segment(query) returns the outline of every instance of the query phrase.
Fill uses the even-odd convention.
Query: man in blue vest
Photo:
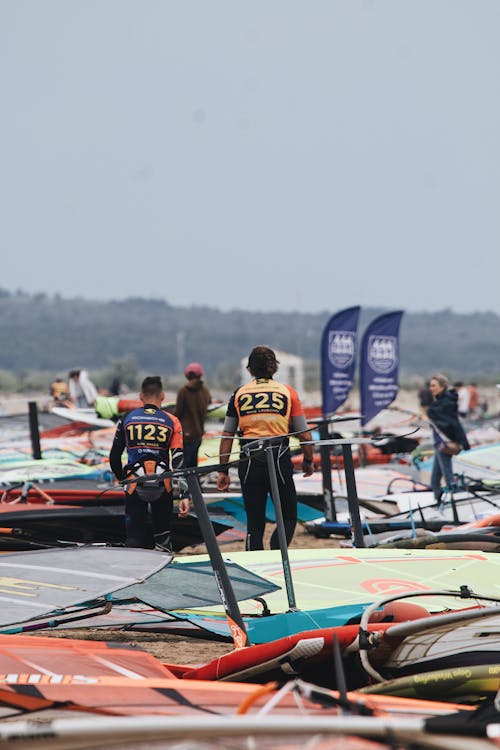
[[[118,480],[138,478],[180,468],[183,464],[182,428],[178,419],[161,408],[165,395],[160,376],[145,377],[141,387],[140,398],[143,406],[131,410],[119,420],[109,457],[111,469]],[[150,511],[153,528],[155,548],[171,552],[171,521],[173,510],[173,497],[171,479],[160,482],[148,484],[132,482],[126,486],[125,512],[126,516],[126,547],[150,547],[154,545],[148,542],[148,510]],[[189,511],[189,499],[183,497],[179,502],[179,516],[186,516]],[[122,455],[126,449],[128,462],[122,466]]]

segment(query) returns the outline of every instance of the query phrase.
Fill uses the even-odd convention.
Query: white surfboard
[[[81,422],[95,428],[113,427],[117,425],[112,419],[105,419],[98,417],[94,409],[86,409],[59,407],[53,407],[50,412],[71,422]]]

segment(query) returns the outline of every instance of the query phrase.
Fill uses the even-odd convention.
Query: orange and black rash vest
[[[239,431],[243,439],[252,439],[285,435],[290,432],[299,432],[306,431],[308,427],[303,408],[298,395],[295,389],[272,379],[258,378],[238,388],[232,395],[229,402],[224,427],[224,431],[234,434]]]

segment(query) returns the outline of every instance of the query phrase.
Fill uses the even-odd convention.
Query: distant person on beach
[[[469,415],[470,401],[470,393],[469,389],[465,386],[463,382],[459,381],[454,383],[454,387],[457,393],[458,403],[457,401],[458,414],[461,418],[465,418]]]
[[[253,378],[250,383],[240,386],[232,395],[229,401],[220,448],[220,464],[228,463],[234,436],[237,430],[240,435],[240,447],[257,442],[263,438],[272,438],[263,442],[263,446],[272,445],[287,544],[292,540],[297,520],[297,500],[288,438],[282,436],[293,431],[301,441],[311,441],[311,436],[298,394],[291,386],[279,383],[272,378],[280,366],[273,350],[266,346],[257,346],[250,352],[247,368]],[[238,470],[247,519],[246,550],[262,550],[266,518],[266,501],[271,489],[265,451],[254,451],[248,458],[242,450]],[[304,477],[313,474],[313,446],[303,442],[302,449],[304,458],[302,464]],[[218,475],[217,487],[221,492],[230,488],[230,478],[227,470],[222,469]],[[279,539],[277,528],[272,535],[270,543],[271,549],[279,549]]]
[[[112,379],[109,386],[108,392],[109,396],[113,396],[115,397],[122,396],[131,392],[128,386],[119,375],[115,375]]]
[[[192,362],[185,367],[186,384],[180,388],[177,394],[174,413],[181,422],[183,432],[184,448],[184,466],[189,467],[197,466],[198,460],[198,453],[204,432],[205,421],[208,407],[211,402],[211,395],[203,381],[203,369],[200,363]]]
[[[114,376],[111,381],[109,389],[109,396],[119,396],[122,392],[122,385],[121,378],[117,376]]]
[[[74,369],[69,372],[69,392],[71,401],[76,408],[90,408],[94,405],[97,395],[97,390],[94,384],[91,380],[86,370]]]
[[[70,397],[68,384],[60,377],[56,377],[54,381],[51,383],[50,390],[50,394],[56,405],[57,406],[67,406]]]
[[[183,464],[182,429],[178,419],[161,408],[165,396],[161,378],[157,376],[149,376],[143,380],[139,396],[143,406],[128,411],[118,422],[109,458],[111,470],[117,479],[134,478],[180,468]],[[126,485],[125,511],[126,547],[153,547],[167,552],[172,552],[171,523],[173,511],[173,493],[169,479],[158,485],[149,486],[133,483]],[[182,518],[189,513],[189,500],[183,497],[179,502],[179,514]],[[148,508],[151,515],[154,539],[148,539]],[[127,463],[122,467],[122,452],[127,451]]]
[[[467,386],[469,393],[469,416],[474,419],[479,418],[481,414],[480,401],[477,385],[474,381]]]
[[[430,388],[433,395],[433,402],[428,408],[428,417],[431,424],[435,452],[431,477],[431,486],[435,499],[439,501],[443,492],[440,481],[444,478],[446,489],[452,492],[457,489],[453,473],[452,456],[462,449],[468,450],[470,447],[465,433],[458,416],[458,394],[456,390],[449,388],[448,378],[440,373],[436,373],[430,380]]]

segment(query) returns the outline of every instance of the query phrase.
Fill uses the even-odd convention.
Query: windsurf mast
[[[31,401],[28,403],[29,411],[29,416],[30,436],[32,448],[32,453],[33,459],[38,460],[42,459],[42,456],[40,444],[40,436],[38,416],[38,407],[36,401]]]
[[[322,481],[323,503],[326,521],[336,522],[337,518],[331,473],[331,450],[329,445],[320,444],[320,453],[322,477]],[[330,437],[329,426],[330,419],[322,418],[318,423],[320,439],[325,440]]]
[[[231,634],[236,648],[242,648],[250,644],[247,632],[229,576],[217,542],[213,527],[208,514],[198,480],[196,468],[189,468],[185,467],[182,471],[186,479],[199,523],[209,556],[225,612],[230,625]]]
[[[346,480],[348,505],[353,532],[353,542],[356,548],[364,548],[365,546],[360,514],[355,477],[353,457],[352,454],[352,447],[350,443],[346,443],[342,445],[342,450],[344,461],[344,471]]]
[[[285,583],[290,611],[298,611],[296,603],[292,574],[288,552],[288,548],[284,526],[283,516],[281,506],[281,502],[273,453],[273,445],[267,445],[265,451],[271,487],[271,495],[274,507],[275,513],[278,537],[280,548]]]
[[[325,519],[330,522],[336,522],[337,519],[331,473],[331,447],[327,442],[330,438],[331,433],[330,426],[336,423],[355,420],[359,420],[362,415],[330,416],[325,416],[310,421],[309,424],[312,427],[316,426],[319,430],[320,439],[319,448],[321,463],[323,504],[325,515]]]

